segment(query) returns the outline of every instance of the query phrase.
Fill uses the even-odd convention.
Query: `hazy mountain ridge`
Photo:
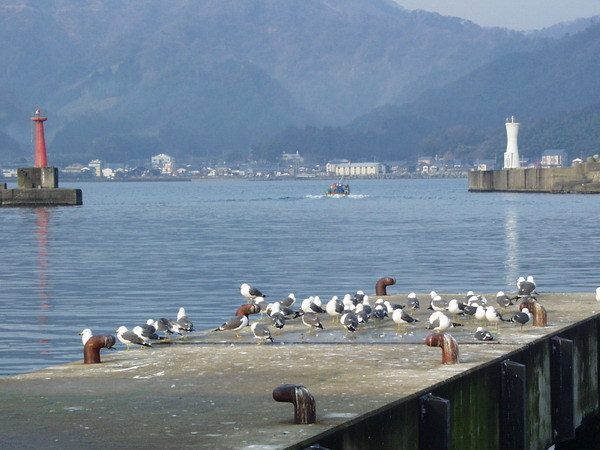
[[[596,69],[597,53],[591,45],[584,56],[579,47],[588,41],[578,35],[556,43],[553,39],[528,37],[522,33],[498,28],[484,29],[468,21],[420,11],[407,11],[386,0],[213,0],[143,1],[91,0],[83,3],[72,0],[51,0],[41,3],[31,0],[15,0],[0,7],[0,56],[5,64],[0,72],[0,157],[13,156],[17,145],[30,152],[29,115],[41,105],[50,117],[47,127],[49,146],[59,164],[96,157],[121,161],[142,159],[162,151],[182,159],[194,156],[243,155],[253,146],[255,156],[275,156],[282,151],[300,150],[308,155],[403,159],[445,144],[452,153],[452,142],[462,139],[464,155],[486,155],[491,137],[480,131],[511,114],[538,117],[591,104],[593,99],[580,88],[580,74]],[[568,60],[575,85],[561,91],[565,81],[546,77],[558,69],[549,63],[562,44],[560,57]],[[508,74],[534,79],[533,85],[516,79],[511,92],[501,79]],[[528,98],[531,110],[515,101],[509,93]],[[556,94],[546,95],[543,84],[555,86]],[[596,85],[586,80],[588,91]]]
[[[15,0],[0,7],[0,57],[6,63],[0,77],[4,89],[0,96],[0,132],[29,152],[29,114],[41,105],[50,117],[47,127],[50,149],[65,156],[65,162],[77,155],[83,163],[87,157],[138,159],[163,151],[179,157],[215,155],[247,151],[251,145],[273,141],[272,137],[289,127],[324,126],[330,131],[337,127],[354,136],[344,139],[350,143],[358,140],[359,133],[341,125],[382,105],[415,100],[427,88],[442,86],[517,48],[524,51],[542,48],[549,40],[533,39],[511,30],[481,28],[470,22],[419,11],[409,12],[385,0],[249,0],[242,2],[230,0],[127,1],[93,0],[81,3],[73,0],[52,0],[42,3],[31,0]],[[435,116],[423,127],[412,126],[424,134],[440,120]],[[386,135],[375,128],[361,142],[368,146],[371,138]],[[417,142],[419,134],[409,129],[412,143]],[[0,152],[7,154],[8,144]],[[392,148],[382,153],[393,154]]]
[[[434,155],[462,159],[493,158],[502,153],[506,144],[503,122],[506,117],[515,115],[522,124],[520,138],[522,155],[536,158],[546,148],[564,148],[575,157],[600,152],[600,135],[593,126],[600,126],[600,79],[597,75],[600,70],[600,22],[580,33],[557,40],[547,41],[535,51],[521,51],[503,56],[446,85],[420,94],[414,102],[377,108],[367,114],[357,118],[344,128],[336,130],[325,128],[319,131],[311,130],[305,141],[300,133],[286,132],[295,138],[290,142],[280,137],[258,147],[257,152],[271,157],[289,147],[294,147],[302,152],[310,153],[314,142],[326,142],[341,156],[355,160],[372,157],[364,152],[366,142],[371,153],[383,159],[400,160],[413,160],[420,155]],[[355,138],[348,142],[349,134]]]

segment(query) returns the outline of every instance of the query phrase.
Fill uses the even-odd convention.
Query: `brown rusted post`
[[[314,398],[304,386],[285,384],[274,389],[273,394],[274,400],[280,402],[290,402],[294,404],[294,423],[299,424],[311,424],[316,422],[316,407]]]
[[[396,279],[389,277],[386,277],[379,279],[376,284],[376,295],[387,295],[386,287],[392,285],[396,283]]]
[[[451,335],[447,334],[431,334],[426,337],[425,341],[426,345],[431,346],[442,347],[442,364],[454,364],[458,363],[459,353],[458,345],[455,339]]]
[[[545,309],[541,304],[536,301],[529,301],[523,302],[518,306],[521,311],[527,307],[532,316],[532,325],[536,327],[545,327],[547,324],[547,313]]]
[[[84,346],[84,364],[101,363],[100,354],[100,348],[111,348],[115,345],[116,341],[115,337],[111,335],[96,335],[98,336],[93,336],[88,340]]]
[[[252,303],[248,303],[250,304],[244,304],[239,307],[236,311],[236,316],[241,316],[246,315],[255,314],[260,312],[260,306],[256,304]]]

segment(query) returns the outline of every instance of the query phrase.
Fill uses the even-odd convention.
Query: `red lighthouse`
[[[34,116],[30,119],[35,123],[35,167],[48,167],[45,141],[44,130],[44,126],[43,122],[47,120],[47,118],[43,116],[39,107],[35,112]]]

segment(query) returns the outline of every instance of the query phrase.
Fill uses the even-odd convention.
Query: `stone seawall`
[[[594,160],[568,167],[556,168],[529,168],[507,169],[491,171],[480,171],[470,172],[468,178],[468,190],[475,192],[529,192],[552,193],[600,193],[600,162]]]

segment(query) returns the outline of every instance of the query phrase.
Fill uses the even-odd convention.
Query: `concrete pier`
[[[468,190],[475,192],[529,192],[552,193],[600,193],[600,162],[592,158],[587,162],[568,167],[554,168],[524,168],[468,172]]]
[[[0,184],[0,207],[7,206],[21,206],[26,207],[82,205],[82,193],[80,189],[59,189],[58,184],[59,177],[57,168],[48,165],[44,131],[44,123],[47,119],[39,107],[31,118],[34,123],[35,129],[35,167],[19,168],[17,172],[17,189],[7,189],[5,183]]]
[[[458,448],[544,448],[573,437],[577,427],[599,412],[598,344],[600,321],[600,305],[591,294],[541,294],[538,298],[548,312],[548,327],[502,323],[497,327],[483,324],[495,336],[492,342],[477,341],[472,337],[478,324],[474,319],[452,319],[464,325],[450,330],[460,349],[459,364],[443,365],[440,349],[424,345],[428,312],[425,304],[416,315],[421,321],[404,333],[389,319],[379,324],[369,323],[353,335],[323,314],[324,331],[310,332],[297,320],[288,322],[280,335],[274,334],[275,344],[256,344],[249,327],[241,331],[241,339],[228,332],[200,332],[149,348],[114,352],[103,350],[101,364],[84,364],[80,361],[0,380],[1,446],[17,448],[79,448],[84,447],[155,448],[304,448],[317,442],[327,448]],[[316,399],[316,424],[295,425],[293,405],[273,401],[273,390],[283,384],[304,385]],[[407,295],[386,296],[392,302],[403,303]],[[442,293],[444,299],[463,297]],[[517,309],[513,307],[504,315],[510,317]],[[485,295],[493,305],[495,294]]]
[[[5,183],[0,184],[0,207],[5,206],[23,206],[27,207],[46,206],[59,206],[82,205],[82,193],[81,189],[66,189],[58,187],[58,169],[55,167],[32,167],[28,168],[19,168],[17,172],[17,189],[7,189]]]

